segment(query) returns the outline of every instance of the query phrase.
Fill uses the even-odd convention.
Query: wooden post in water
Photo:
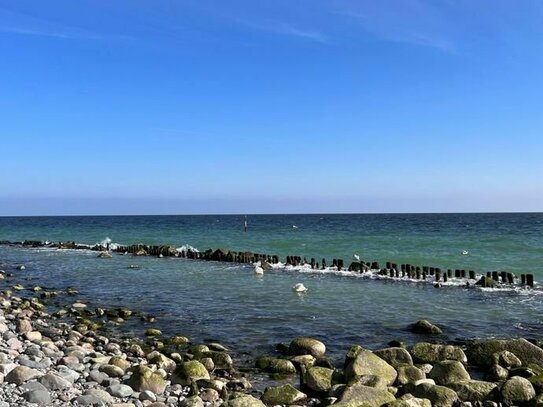
[[[521,274],[521,284],[524,285],[526,284],[526,276],[525,274]]]
[[[467,270],[463,269],[461,271],[461,277],[464,278],[466,277],[466,271]]]
[[[497,282],[498,281],[499,281],[498,273],[497,271],[493,271],[492,274],[492,279]]]
[[[443,278],[443,282],[446,283],[448,278],[448,277],[447,273],[444,273]]]
[[[533,287],[534,285],[534,275],[532,274],[526,274],[526,283],[529,287]]]
[[[513,284],[514,282],[514,277],[513,273],[509,273],[511,272],[507,273],[507,279],[509,284]]]
[[[441,271],[440,269],[436,269],[435,272],[435,281],[440,281],[441,275]]]
[[[475,279],[475,271],[473,270],[469,270],[469,279]]]
[[[447,276],[448,278],[452,278],[452,269],[448,269],[447,272]]]
[[[500,274],[500,276],[502,283],[506,284],[507,282],[507,273],[504,271],[503,270]]]

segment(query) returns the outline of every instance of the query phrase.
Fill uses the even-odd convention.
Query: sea
[[[540,339],[543,333],[543,213],[464,213],[460,214],[366,214],[248,215],[248,229],[244,231],[244,215],[0,217],[0,240],[74,241],[83,244],[161,244],[202,251],[219,248],[278,255],[284,264],[287,254],[318,260],[340,258],[348,265],[355,255],[366,261],[391,262],[433,267],[473,270],[482,275],[489,271],[505,271],[517,274],[533,273],[536,283],[532,289],[518,284],[502,288],[466,287],[465,280],[451,279],[437,288],[432,281],[389,278],[370,273],[361,274],[333,268],[321,270],[279,264],[262,276],[255,275],[253,264],[224,263],[177,258],[139,257],[116,254],[110,259],[97,258],[97,253],[89,250],[66,250],[0,245],[0,269],[14,273],[18,264],[25,264],[28,284],[59,290],[74,286],[79,292],[78,299],[94,307],[125,307],[157,316],[154,326],[167,335],[185,335],[194,342],[217,341],[229,346],[236,358],[246,363],[261,355],[274,354],[277,343],[287,343],[299,335],[315,337],[325,342],[330,357],[339,360],[353,343],[372,350],[385,347],[389,341],[398,340],[411,344],[424,339],[407,328],[423,317],[441,326],[444,332],[438,340],[455,341],[488,338],[520,337]],[[143,337],[145,328],[139,322],[122,325],[122,334]],[[303,294],[295,293],[291,287],[300,282],[309,290]]]

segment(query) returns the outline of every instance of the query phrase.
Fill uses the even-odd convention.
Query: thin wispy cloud
[[[130,39],[130,37],[122,35],[97,33],[82,28],[61,24],[20,13],[15,13],[4,9],[0,9],[0,33],[30,36],[44,37],[68,40],[117,40]]]
[[[437,7],[430,3],[418,0],[411,0],[402,2],[395,2],[393,6],[387,3],[361,3],[354,7],[350,4],[336,11],[336,14],[349,18],[370,34],[382,40],[434,48],[446,52],[456,52],[457,46],[454,34],[456,30],[440,11]]]
[[[329,42],[328,37],[320,31],[316,30],[303,28],[282,22],[260,21],[252,21],[238,18],[234,18],[234,22],[245,27],[260,31],[279,35],[295,37],[302,39],[325,43]]]

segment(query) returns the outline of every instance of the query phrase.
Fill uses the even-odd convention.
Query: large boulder
[[[460,400],[464,402],[481,402],[485,400],[489,400],[496,401],[497,393],[497,384],[491,382],[475,380],[468,380],[464,381],[461,381],[447,385],[456,392]]]
[[[261,398],[261,401],[268,405],[287,405],[296,404],[302,400],[306,399],[307,397],[305,394],[299,391],[289,384],[275,387],[267,387],[264,392]]]
[[[436,385],[429,383],[423,383],[416,386],[411,392],[412,395],[419,398],[425,398],[430,400],[433,407],[451,407],[458,401],[458,397],[455,391],[447,387]]]
[[[203,364],[198,361],[192,360],[179,365],[172,375],[171,380],[173,384],[189,385],[192,381],[196,381],[202,379],[210,379],[209,373]]]
[[[395,400],[395,397],[385,388],[378,388],[366,386],[361,383],[356,383],[347,387],[338,401],[333,405],[336,407],[379,407]]]
[[[514,376],[505,382],[501,389],[500,396],[501,394],[501,399],[507,406],[520,405],[524,404],[535,398],[536,394],[534,389],[531,383],[526,379],[519,376]]]
[[[362,376],[376,376],[384,380],[388,385],[392,385],[396,379],[397,373],[393,367],[374,353],[369,351],[361,351],[355,358],[345,369],[345,376],[347,383],[358,380]]]
[[[457,346],[440,344],[434,344],[426,342],[419,342],[413,346],[411,353],[416,363],[433,363],[448,360],[456,360],[466,364],[467,358],[462,349]]]
[[[407,364],[412,366],[413,362],[412,357],[406,349],[399,347],[391,347],[374,351],[374,354],[378,356],[394,367]]]
[[[438,362],[433,366],[432,370],[428,373],[427,377],[434,380],[436,384],[441,385],[448,385],[457,382],[471,379],[469,374],[466,370],[463,364],[457,361],[449,360],[448,361]]]
[[[522,365],[527,366],[532,363],[543,367],[543,349],[542,349],[522,338],[511,340],[495,340],[476,342],[469,345],[467,349],[467,355],[471,364],[481,366],[490,366],[495,363],[494,354],[498,352],[507,351],[511,352],[521,361]]]
[[[289,350],[290,355],[304,355],[309,354],[317,358],[324,356],[326,349],[325,345],[320,341],[316,339],[307,337],[297,337],[290,343]]]
[[[313,391],[319,393],[324,393],[330,390],[332,386],[332,378],[334,370],[328,368],[315,366],[308,368],[305,377],[305,383],[308,388]]]
[[[503,350],[504,351],[497,352],[492,355],[493,361],[496,364],[508,369],[522,367],[522,362],[516,355],[509,351]]]

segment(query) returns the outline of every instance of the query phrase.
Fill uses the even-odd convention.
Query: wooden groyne
[[[324,257],[320,262],[313,258],[309,260],[304,257],[293,255],[287,255],[284,264],[288,266],[306,266],[316,270],[323,270],[329,267],[355,273],[371,272],[381,276],[417,280],[430,280],[437,284],[446,283],[452,278],[466,280],[466,285],[474,284],[483,287],[493,287],[520,284],[521,286],[534,287],[535,282],[533,273],[520,274],[520,280],[514,273],[503,271],[489,271],[484,274],[477,274],[474,270],[458,269],[443,269],[439,267],[402,264],[387,261],[383,268],[378,261],[365,262],[361,260],[352,262],[346,268],[343,259],[333,259],[328,263]],[[122,254],[130,254],[138,256],[175,257],[195,260],[237,263],[243,264],[260,262],[265,265],[269,266],[281,263],[280,256],[246,251],[235,251],[223,248],[217,249],[209,249],[203,252],[191,249],[180,249],[172,245],[146,245],[142,244],[124,245],[104,245],[100,244],[92,245],[79,244],[72,241],[55,243],[32,240],[27,240],[20,242],[0,241],[0,245],[8,245],[38,248],[66,249],[73,250],[91,250],[100,252],[104,254],[111,252]]]

